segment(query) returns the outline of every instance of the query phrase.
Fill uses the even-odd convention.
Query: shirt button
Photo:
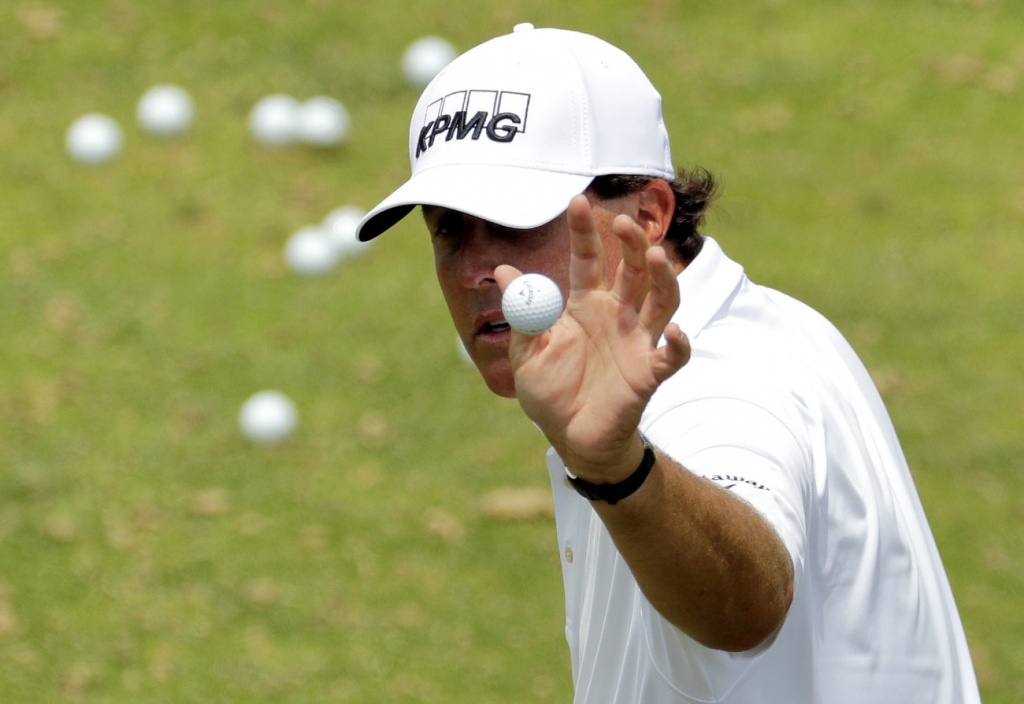
[[[572,547],[570,543],[566,543],[564,550],[564,554],[565,558],[568,563],[573,563],[574,555]]]

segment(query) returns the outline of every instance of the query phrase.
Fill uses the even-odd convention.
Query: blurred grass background
[[[0,599],[0,700],[15,702],[355,701],[530,702],[571,700],[558,556],[551,518],[506,521],[487,512],[481,501],[501,487],[546,490],[542,439],[511,403],[492,397],[456,353],[454,333],[434,281],[427,238],[415,216],[325,279],[299,279],[285,270],[281,250],[289,234],[343,204],[371,207],[407,175],[406,128],[418,92],[404,84],[399,63],[403,48],[420,36],[439,33],[464,50],[523,21],[593,32],[631,52],[661,90],[678,165],[704,165],[722,178],[725,192],[707,228],[758,282],[789,292],[827,314],[851,340],[878,380],[904,444],[957,596],[986,702],[1007,704],[1024,700],[1024,594],[1022,469],[1024,182],[1024,5],[1008,0],[805,0],[551,3],[523,0],[467,5],[424,2],[11,0],[0,5]],[[274,92],[339,98],[354,118],[349,140],[335,150],[259,148],[249,137],[245,117],[258,98]],[[253,447],[237,431],[241,401],[261,388],[280,388],[299,405],[301,427],[279,447]],[[171,142],[148,137],[134,123],[135,104],[146,87],[178,82],[197,100],[192,132]],[[78,167],[63,151],[64,131],[87,111],[106,111],[126,128],[126,145],[118,161],[99,168]]]

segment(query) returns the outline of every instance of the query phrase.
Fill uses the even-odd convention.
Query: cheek
[[[524,273],[540,273],[552,279],[560,288],[564,297],[568,295],[570,276],[571,248],[567,237],[556,239],[547,247],[531,252],[518,263],[509,262]]]
[[[451,305],[453,297],[460,287],[458,285],[457,269],[453,265],[451,259],[435,255],[435,274],[440,288],[446,301]]]
[[[467,290],[448,279],[442,277],[439,271],[438,278],[441,291],[451,317],[457,331],[464,340],[471,334],[466,313],[469,307]]]
[[[439,281],[443,281],[447,272],[451,269],[449,259],[445,257],[441,251],[439,251],[437,247],[433,247],[433,256],[435,272]]]

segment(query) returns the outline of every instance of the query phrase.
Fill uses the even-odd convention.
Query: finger
[[[494,272],[494,277],[502,293],[503,293],[510,283],[523,274],[521,271],[509,265],[499,265]]]
[[[656,344],[680,303],[679,290],[676,274],[662,247],[650,247],[646,253],[646,262],[650,277],[650,291],[645,299],[640,312],[639,325],[652,334],[652,344]]]
[[[664,335],[666,339],[666,344],[651,352],[650,367],[657,383],[660,384],[669,378],[685,365],[689,361],[691,354],[691,348],[688,338],[674,322],[665,327]]]
[[[649,289],[649,272],[645,254],[650,246],[645,232],[633,219],[626,215],[619,215],[614,219],[612,228],[621,243],[622,258],[617,269],[613,292],[622,303],[631,305],[639,312]]]
[[[577,293],[583,293],[602,288],[605,282],[605,274],[606,264],[602,245],[596,229],[589,201],[584,195],[577,195],[570,202],[567,214],[571,246],[570,281],[570,297]]]

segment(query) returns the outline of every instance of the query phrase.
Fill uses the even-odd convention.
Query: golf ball
[[[143,94],[138,103],[136,113],[139,124],[146,131],[155,135],[168,137],[185,132],[191,125],[194,114],[194,103],[189,93],[179,86],[168,84],[162,84],[151,87]]]
[[[550,328],[561,315],[563,302],[561,293],[557,285],[549,278],[541,274],[529,273],[516,278],[505,290],[502,297],[502,309],[506,322],[514,329],[525,334],[536,335]]]
[[[456,57],[457,53],[454,47],[443,38],[435,36],[427,36],[419,39],[408,46],[402,57],[402,69],[407,81],[414,87],[423,88],[449,63]]]
[[[295,273],[305,276],[319,276],[327,273],[335,267],[339,260],[339,253],[330,237],[321,226],[310,225],[301,228],[291,235],[285,245],[285,258],[288,268]]]
[[[354,257],[363,254],[371,247],[371,243],[359,241],[356,236],[356,228],[366,212],[356,206],[346,205],[337,208],[329,212],[322,222],[322,226],[333,243],[340,258]]]
[[[347,135],[350,127],[350,117],[345,107],[336,99],[325,96],[318,96],[309,99],[299,105],[296,116],[297,123],[296,128],[298,138],[308,144],[319,147],[333,147],[341,143]]]
[[[249,128],[255,140],[261,144],[269,146],[278,146],[288,144],[294,141],[298,135],[298,116],[300,105],[296,99],[286,94],[273,94],[263,98],[256,103],[249,114]]]
[[[466,347],[464,342],[461,337],[457,335],[456,338],[456,349],[459,359],[468,366],[474,366],[475,364]]]
[[[65,146],[71,157],[79,163],[89,165],[99,165],[113,160],[120,152],[123,140],[123,132],[118,122],[109,116],[99,113],[87,113],[74,121],[65,135]]]
[[[252,395],[244,403],[239,414],[239,424],[244,435],[253,442],[264,444],[279,442],[288,436],[298,424],[298,415],[295,405],[285,394],[274,390],[263,390]]]

